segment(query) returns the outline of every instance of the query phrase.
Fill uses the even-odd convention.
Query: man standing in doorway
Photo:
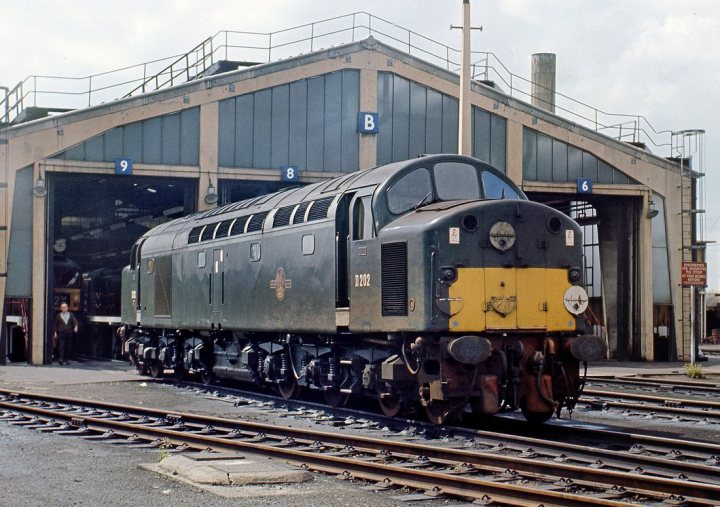
[[[78,332],[78,322],[74,315],[68,311],[68,306],[65,302],[60,305],[60,313],[57,314],[55,321],[53,339],[56,341],[58,350],[58,361],[61,365],[67,362],[66,356],[69,343],[72,338],[73,334]]]

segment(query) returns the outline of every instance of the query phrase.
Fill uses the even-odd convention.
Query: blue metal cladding
[[[357,118],[359,111],[359,70],[344,70],[298,81],[220,101],[219,106],[219,164],[226,167],[277,168],[285,166],[296,166],[302,171],[352,172],[359,168],[359,139],[356,128]]]
[[[494,114],[490,114],[491,122],[491,128],[489,140],[475,135],[473,145],[489,143],[491,147],[491,155],[489,163],[503,172],[506,172],[507,136],[507,120],[503,117]],[[482,109],[474,108],[474,112],[480,112]]]
[[[339,127],[342,123],[342,74],[338,73],[325,75],[324,114],[324,134],[323,167],[329,168],[333,167],[340,171],[342,164],[341,148],[342,144],[342,131]]]
[[[252,167],[270,167],[271,153],[271,141],[273,113],[272,110],[272,89],[260,90],[254,94],[254,100],[253,123],[254,128],[253,143],[253,163]]]
[[[432,154],[442,152],[442,136],[438,134],[442,131],[443,120],[443,113],[442,104],[443,106],[442,94],[431,89],[427,89],[426,129],[425,142],[425,149],[424,153]]]
[[[446,95],[443,95],[443,117],[442,140],[442,153],[457,153],[458,149],[458,129],[459,107],[459,101]]]
[[[322,168],[324,159],[323,153],[324,133],[325,125],[324,123],[325,85],[323,76],[319,77],[308,79],[308,91],[307,102],[308,106],[307,115],[307,160],[305,165],[300,165],[301,168]]]
[[[377,141],[377,163],[382,164],[416,157],[421,154],[442,153],[458,153],[458,126],[459,104],[455,98],[436,91],[388,72],[379,72],[378,76],[377,89],[379,131]],[[506,166],[506,122],[504,118],[478,108],[473,108],[473,155],[504,171]]]
[[[482,109],[473,107],[472,120],[473,156],[490,164],[504,172],[506,171],[507,127],[507,120],[500,116],[491,113]]]
[[[162,155],[162,143],[150,143],[144,142],[147,139],[162,139],[162,126],[161,117],[150,119],[144,122],[143,128],[143,149],[142,153],[143,159],[146,163],[160,164]]]
[[[410,83],[409,134],[409,154],[410,158],[415,157],[425,152],[426,134],[427,100],[427,88],[412,82]]]
[[[117,158],[130,158],[136,163],[197,166],[199,162],[199,108],[195,107],[178,112],[117,127],[59,153],[55,158],[70,160],[101,162],[112,162]]]
[[[180,119],[179,115],[169,115],[161,118],[161,134],[162,138],[161,149],[161,159],[165,164],[174,165],[179,165],[180,159]]]
[[[590,179],[593,183],[612,184],[639,184],[635,180],[590,153],[547,136],[526,127],[523,131],[523,179],[530,181],[559,182],[568,182],[575,183],[579,178]]]
[[[33,227],[32,218],[33,199],[26,196],[31,196],[33,181],[33,166],[28,166],[17,171],[12,208],[13,223],[10,233],[7,266],[7,274],[6,297],[32,297],[32,231]]]
[[[340,125],[341,135],[341,165],[344,172],[351,170],[353,171],[359,169],[359,141],[356,126],[359,110],[360,76],[359,72],[344,72],[342,75],[342,86],[341,93],[342,109],[341,113],[342,117]]]
[[[235,100],[234,115],[228,115],[230,123],[227,125],[235,125],[235,129],[228,129],[229,132],[234,132],[235,136],[234,151],[229,151],[229,160],[235,163],[229,162],[227,166],[246,167],[253,167],[253,156],[254,134],[253,122],[254,94],[239,97]],[[232,102],[228,102],[229,109],[232,113]],[[224,110],[221,103],[220,111]],[[220,133],[224,130],[220,128]],[[220,150],[221,155],[224,150]]]
[[[271,148],[270,167],[276,168],[286,164],[289,159],[289,114],[284,115],[273,116],[271,120]],[[290,100],[289,91],[289,85],[274,87],[272,93],[272,109],[273,113],[280,111],[289,111]]]
[[[307,112],[308,110],[307,97],[308,84],[307,79],[289,84],[290,101],[289,108],[289,121],[288,128],[291,124],[293,128],[289,130],[289,142],[288,157],[289,165],[300,167],[306,167],[307,147]],[[357,161],[357,154],[355,158]]]

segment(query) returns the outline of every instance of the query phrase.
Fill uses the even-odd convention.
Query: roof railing
[[[452,72],[459,72],[460,51],[435,40],[363,11],[359,11],[273,32],[221,31],[206,39],[186,53],[83,77],[29,76],[0,97],[0,125],[22,121],[24,110],[34,107],[56,112],[88,107],[126,97],[174,86],[203,76],[213,64],[225,60],[246,64],[271,62],[329,47],[365,39],[371,36],[394,47]],[[670,148],[670,130],[658,130],[642,115],[610,113],[555,91],[555,110],[572,121],[620,140],[632,139],[632,143],[641,143],[658,148]],[[473,51],[473,79],[493,83],[510,96],[530,103],[531,81],[511,72],[492,52]]]

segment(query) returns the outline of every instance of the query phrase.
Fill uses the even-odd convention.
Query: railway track
[[[720,455],[720,446],[689,442],[693,454],[653,455],[653,450],[662,452],[669,442],[656,442],[656,450],[648,440],[642,450],[636,447],[625,452],[579,446],[563,447],[560,443],[517,437],[513,439],[476,433],[472,440],[466,436],[451,438],[441,445],[388,438],[385,431],[377,429],[375,435],[296,428],[126,406],[23,393],[0,391],[0,420],[42,431],[74,434],[86,438],[136,444],[225,451],[230,450],[261,454],[285,460],[317,471],[349,476],[377,483],[379,488],[386,484],[401,485],[479,501],[486,504],[525,505],[529,502],[550,505],[616,505],[663,502],[675,505],[714,505],[720,498],[720,468],[714,456]]]
[[[720,384],[712,381],[702,381],[644,377],[618,378],[599,378],[588,378],[586,382],[587,386],[600,386],[604,387],[612,385],[627,389],[635,389],[644,391],[668,393],[685,393],[698,396],[707,396],[720,397]]]
[[[356,430],[367,428],[381,428],[390,435],[395,435],[399,438],[415,438],[419,435],[431,439],[444,439],[449,437],[471,439],[481,438],[490,447],[515,442],[516,453],[521,454],[527,451],[527,446],[543,445],[552,448],[557,441],[559,452],[564,452],[568,445],[578,444],[581,452],[590,453],[598,459],[609,456],[603,449],[611,449],[638,454],[642,448],[649,454],[657,456],[668,456],[685,461],[707,462],[720,466],[720,448],[702,442],[636,433],[583,424],[573,424],[570,419],[555,420],[540,426],[527,424],[524,420],[499,416],[490,418],[469,418],[460,426],[440,426],[418,419],[390,418],[378,413],[351,407],[332,407],[303,399],[287,400],[275,395],[218,386],[209,387],[204,385],[185,381],[178,387],[191,394],[236,405],[253,405],[260,410],[285,411],[287,416],[311,418],[321,425],[336,427],[348,426]],[[715,453],[718,459],[711,459]]]
[[[708,382],[673,381],[642,378],[631,379],[595,379],[588,381],[578,405],[592,407],[598,409],[616,409],[646,413],[651,412],[655,415],[673,416],[681,418],[683,422],[713,422],[720,425],[720,385]]]

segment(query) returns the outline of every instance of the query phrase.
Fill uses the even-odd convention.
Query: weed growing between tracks
[[[706,377],[703,371],[702,365],[694,364],[685,364],[686,374],[689,377],[695,379],[702,379]]]

